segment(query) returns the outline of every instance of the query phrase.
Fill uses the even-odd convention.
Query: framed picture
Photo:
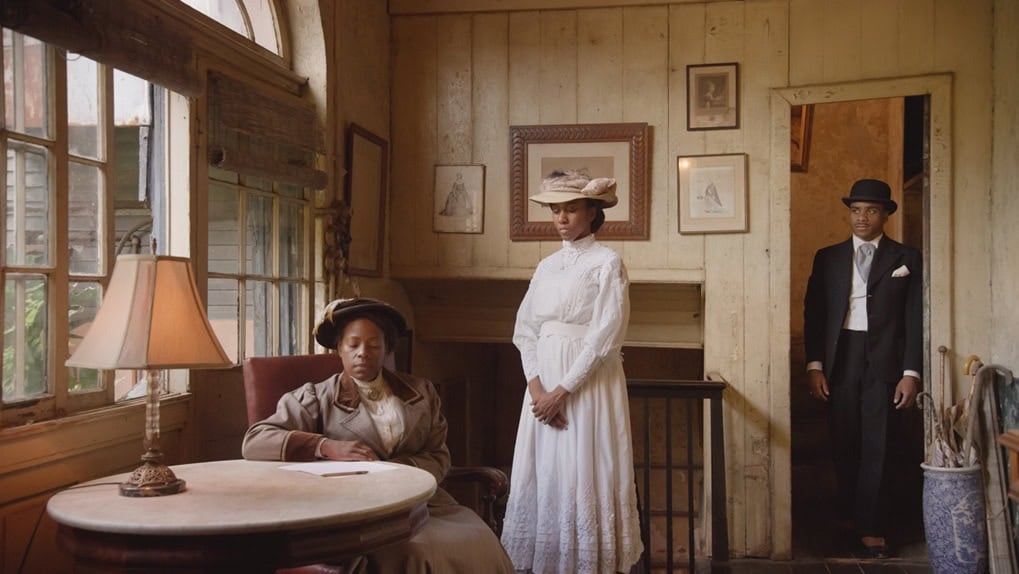
[[[592,177],[611,177],[616,179],[619,204],[605,211],[606,221],[596,235],[602,239],[627,240],[648,240],[649,232],[648,125],[644,123],[617,123],[613,124],[587,124],[510,126],[511,151],[510,182],[510,240],[557,240],[560,236],[554,231],[550,209],[527,200],[530,196],[538,193],[542,179],[550,173],[559,170],[584,170]]]
[[[802,105],[792,105],[791,110],[790,124],[791,132],[790,152],[791,164],[791,172],[806,172],[809,158],[811,126],[813,104],[804,104]]]
[[[483,233],[485,167],[481,165],[435,165],[433,200],[433,231],[440,233]]]
[[[748,227],[746,178],[747,168],[747,154],[733,154],[682,156],[678,157],[679,207],[679,232],[685,234],[727,232],[746,232]]]
[[[687,127],[689,131],[701,130],[734,129],[739,127],[739,93],[738,63],[687,65]]]
[[[351,123],[347,135],[347,171],[345,183],[345,201],[350,209],[350,251],[348,261],[348,272],[353,275],[378,277],[382,274],[385,228],[385,206],[388,168],[387,142],[359,125]]]

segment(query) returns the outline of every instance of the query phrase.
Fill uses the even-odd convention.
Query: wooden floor
[[[727,566],[717,566],[710,571],[714,574],[720,573],[727,574],[928,574],[933,571],[926,560],[919,561],[905,558],[895,558],[884,560],[857,560],[832,558],[830,559],[810,559],[782,562],[763,560],[734,560]]]

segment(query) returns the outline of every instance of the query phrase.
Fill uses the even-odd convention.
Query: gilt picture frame
[[[554,229],[549,208],[529,201],[528,197],[538,193],[542,179],[553,171],[583,170],[591,177],[611,177],[616,179],[619,204],[605,211],[606,221],[596,235],[601,239],[626,240],[649,240],[650,191],[648,169],[649,128],[647,123],[614,123],[604,124],[529,125],[510,127],[510,239],[514,241],[543,240],[558,240],[559,236]]]
[[[739,128],[740,112],[739,73],[739,64],[735,62],[730,63],[687,65],[687,131],[734,129]]]
[[[748,232],[747,191],[747,170],[748,156],[744,153],[680,156],[677,159],[678,179],[679,233],[684,234]]]

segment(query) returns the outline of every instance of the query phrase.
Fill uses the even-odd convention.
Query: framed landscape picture
[[[510,240],[555,240],[559,238],[553,226],[549,209],[527,199],[538,192],[542,179],[554,170],[584,170],[591,178],[608,177],[616,179],[619,204],[605,211],[606,221],[598,233],[600,239],[643,240],[649,239],[650,192],[648,178],[648,125],[644,123],[619,123],[615,124],[589,124],[510,126],[511,146],[510,187],[511,203]]]

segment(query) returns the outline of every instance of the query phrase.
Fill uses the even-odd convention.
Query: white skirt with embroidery
[[[643,548],[640,536],[633,465],[628,400],[621,357],[616,355],[606,359],[578,389],[568,397],[565,410],[569,428],[560,430],[542,424],[531,414],[531,395],[525,391],[515,448],[508,505],[501,540],[517,570],[539,574],[574,574],[627,572],[639,558]],[[581,340],[557,335],[542,336],[538,348],[542,383],[549,391],[562,378],[581,349]]]

